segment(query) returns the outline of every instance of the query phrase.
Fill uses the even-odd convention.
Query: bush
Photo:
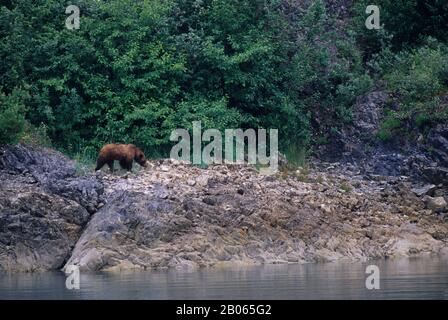
[[[20,137],[20,142],[27,144],[43,146],[47,147],[51,147],[52,145],[50,138],[48,136],[48,129],[46,125],[42,123],[37,127],[33,126],[26,121],[23,132]]]
[[[5,144],[13,144],[18,142],[24,130],[26,122],[24,117],[25,111],[24,100],[28,97],[24,91],[15,89],[10,95],[5,95],[1,89],[0,92],[0,145]]]
[[[0,9],[0,84],[8,95],[16,87],[27,85],[30,95],[26,110],[19,110],[21,121],[24,116],[36,129],[42,125],[55,147],[70,154],[82,153],[85,147],[97,149],[104,143],[136,143],[149,155],[167,155],[170,147],[169,135],[172,129],[191,126],[191,120],[201,120],[205,127],[279,128],[281,148],[285,149],[291,144],[305,147],[309,144],[313,131],[323,133],[333,127],[341,126],[351,118],[350,108],[356,96],[372,85],[368,76],[363,75],[361,53],[356,49],[354,36],[340,31],[336,23],[327,13],[323,0],[314,0],[307,8],[291,3],[292,16],[284,12],[285,3],[275,0],[264,1],[242,0],[204,0],[198,1],[176,0],[149,0],[145,1],[123,0],[100,1],[81,0],[76,3],[82,12],[80,30],[71,30],[61,27],[66,18],[64,2],[40,0],[34,1],[31,11],[28,1],[18,0]]]
[[[380,64],[386,81],[388,90],[393,93],[398,108],[394,114],[394,117],[401,120],[409,128],[413,128],[417,127],[422,128],[437,122],[447,121],[447,107],[440,97],[448,94],[448,87],[446,83],[445,74],[446,66],[448,63],[448,48],[429,39],[426,45],[418,49],[402,52],[396,55],[391,60],[390,56]]]
[[[398,119],[392,114],[387,117],[386,118],[380,125],[379,132],[378,130],[377,136],[380,140],[384,142],[388,142],[393,141],[397,136],[401,136],[399,134],[402,129],[402,122]]]

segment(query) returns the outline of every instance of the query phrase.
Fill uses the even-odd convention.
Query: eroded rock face
[[[153,250],[157,242],[168,243],[179,233],[186,233],[191,231],[192,222],[175,211],[175,206],[173,201],[140,192],[128,191],[116,191],[110,198],[107,204],[92,218],[82,236],[79,240],[68,264],[75,264],[90,270],[99,270],[112,267],[135,268],[158,267],[158,261],[164,258]]]
[[[85,177],[76,177],[74,163],[62,154],[51,149],[17,145],[2,148],[0,159],[0,271],[40,271],[58,269],[62,267],[67,260],[85,225],[90,218],[90,213],[94,212],[99,204],[102,192],[102,183],[95,176]]]
[[[371,150],[372,146],[377,147],[376,142],[376,133],[378,132],[383,110],[388,98],[387,92],[382,91],[374,91],[358,97],[356,102],[353,107],[353,124],[340,129],[339,131],[333,131],[329,137],[330,143],[322,146],[317,146],[314,152],[317,158],[326,161],[334,162],[341,161],[357,164],[361,168],[365,167],[365,162],[370,161],[369,167],[375,166],[376,155],[388,154],[390,150],[384,150],[384,148]]]
[[[43,180],[52,179],[62,179],[76,175],[74,162],[62,154],[54,150],[47,148],[37,147],[19,144],[18,145],[3,147],[0,151],[0,170],[8,170],[23,174],[30,173],[37,179]]]
[[[90,215],[80,204],[57,195],[47,193],[30,179],[22,178],[18,180],[17,176],[1,173],[0,196],[0,271],[39,271],[57,269],[61,267],[68,258],[74,245],[81,233],[83,225],[87,223]]]

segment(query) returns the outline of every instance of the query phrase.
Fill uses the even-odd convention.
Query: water
[[[208,269],[196,271],[160,271],[107,273],[81,273],[80,290],[68,290],[65,286],[66,276],[61,272],[52,272],[29,274],[8,274],[0,275],[0,299],[448,299],[448,257],[424,258],[373,261],[366,263],[346,263],[342,262],[319,264],[291,265],[270,265],[251,267]],[[380,290],[367,290],[365,285],[367,265],[376,264],[380,270]]]

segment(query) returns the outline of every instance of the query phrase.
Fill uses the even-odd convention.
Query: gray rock
[[[39,182],[43,182],[47,180],[56,180],[74,176],[75,174],[75,163],[59,152],[48,148],[38,147],[27,145],[18,144],[18,145],[3,147],[0,151],[0,170],[7,170],[19,173],[29,173],[35,177]]]
[[[429,215],[422,202],[417,199],[406,183],[400,181],[390,184],[386,181],[365,181],[346,171],[344,166],[321,166],[328,169],[308,172],[309,183],[298,181],[295,175],[279,177],[259,175],[248,166],[217,166],[204,169],[186,166],[180,167],[164,163],[169,169],[154,166],[152,170],[133,175],[126,180],[108,179],[104,181],[107,200],[105,205],[94,215],[77,244],[67,264],[79,265],[83,270],[109,270],[167,268],[192,268],[223,265],[331,261],[339,259],[355,260],[391,256],[406,256],[427,252],[436,253],[443,248],[448,229],[436,215]],[[356,189],[350,192],[340,191],[343,185],[356,185]],[[207,183],[190,183],[192,177],[199,181],[207,176]],[[318,178],[322,181],[328,181],[326,187],[312,182]],[[244,192],[237,191],[244,187]]]
[[[422,170],[423,174],[427,181],[437,185],[440,184],[447,186],[448,186],[448,168],[444,167],[440,167],[433,166],[429,167],[424,167]]]
[[[74,201],[52,194],[47,193],[36,184],[27,184],[22,181],[18,181],[16,176],[3,174],[1,175],[0,194],[0,270],[9,272],[14,271],[21,271],[26,272],[59,269],[68,258],[73,247],[81,234],[82,228],[89,219],[89,214],[84,208]]]
[[[431,197],[427,196],[424,200],[428,209],[432,210],[434,212],[439,212],[445,210],[447,207],[447,203],[443,197]]]
[[[62,180],[45,181],[44,186],[45,190],[51,193],[56,194],[75,201],[88,210],[89,213],[94,213],[101,202],[104,189],[102,182],[96,176],[88,176],[84,177],[73,177]]]
[[[353,124],[344,127],[330,134],[330,144],[316,148],[315,154],[317,158],[332,162],[339,161],[349,164],[355,164],[362,172],[387,176],[399,176],[404,175],[419,183],[443,184],[448,187],[448,125],[440,124],[432,128],[426,137],[420,134],[416,142],[403,136],[386,143],[380,141],[376,135],[379,129],[384,113],[384,108],[389,98],[387,93],[383,91],[375,91],[359,97],[353,107]],[[448,101],[448,96],[444,96],[443,99]]]
[[[108,203],[104,206],[94,215],[78,242],[69,260],[66,265],[79,265],[82,270],[99,270],[122,266],[126,268],[143,268],[158,267],[164,257],[151,252],[157,241],[161,245],[169,243],[175,235],[186,232],[192,225],[191,221],[180,215],[176,215],[173,202],[159,197],[131,191],[118,191],[109,198]]]
[[[432,195],[432,194],[436,188],[436,186],[432,184],[428,185],[426,185],[421,187],[415,188],[414,187],[411,191],[415,193],[417,196]]]
[[[440,162],[440,166],[448,167],[448,125],[439,125],[429,131],[429,135],[428,133],[427,143],[430,148],[432,155]]]
[[[379,91],[375,91],[377,92],[372,92],[358,98],[356,103],[354,107],[354,123],[357,128],[367,134],[375,134],[379,127],[382,109],[388,98],[387,92]]]
[[[48,193],[60,195],[66,198],[76,201],[92,213],[101,201],[101,196],[104,191],[103,185],[100,179],[96,175],[86,176],[77,176],[74,162],[63,154],[52,149],[18,144],[19,145],[5,147],[1,150],[0,165],[0,170],[8,171],[32,176],[39,185]]]
[[[97,177],[89,176],[80,177],[76,176],[74,162],[58,152],[50,149],[23,145],[2,147],[0,161],[0,232],[0,270],[7,271],[37,271],[59,269],[65,263],[90,216],[100,204],[104,184]]]

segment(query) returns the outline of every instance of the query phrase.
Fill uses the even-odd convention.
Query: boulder
[[[427,196],[424,200],[428,209],[432,210],[434,212],[440,212],[445,210],[446,208],[447,210],[447,204],[446,200],[442,197],[431,197]]]

